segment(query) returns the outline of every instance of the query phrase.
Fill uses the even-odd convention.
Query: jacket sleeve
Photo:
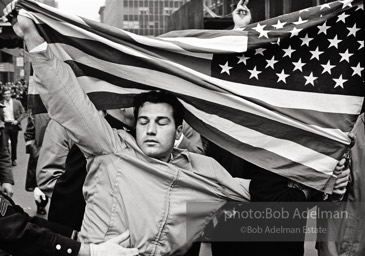
[[[66,130],[59,124],[53,120],[49,121],[44,137],[44,142],[40,150],[37,166],[36,174],[38,187],[48,196],[51,197],[55,184],[57,180],[65,171],[65,165],[66,159],[72,145],[72,141],[70,140]]]
[[[77,256],[80,249],[81,244],[78,242],[55,232],[48,228],[52,226],[51,222],[45,225],[48,227],[41,227],[40,224],[48,222],[44,220],[40,221],[38,217],[31,218],[18,206],[8,197],[0,193],[0,203],[1,207],[0,218],[0,248],[14,256],[31,256],[35,255],[44,256],[55,256],[68,255]]]
[[[35,140],[35,133],[34,118],[30,115],[29,117],[28,115],[28,120],[27,124],[24,134],[25,143],[26,142],[30,141]]]
[[[16,120],[18,121],[19,124],[27,115],[27,113],[26,113],[22,104],[19,100],[16,100],[17,108],[18,113],[17,114],[18,116]]]
[[[56,57],[48,46],[47,50],[42,52],[30,53],[31,58],[36,77],[35,81],[37,85],[37,89],[48,112],[50,117],[67,129],[71,138],[79,147],[86,156],[108,154],[114,152],[115,148],[120,144],[119,138],[116,138],[117,134],[114,134],[113,130],[103,117],[100,115],[95,107],[81,87],[77,79],[70,66]]]
[[[247,179],[235,178],[232,177],[225,168],[221,166],[218,162],[211,158],[212,168],[211,170],[213,170],[216,177],[218,183],[221,187],[223,193],[228,201],[234,201],[247,202],[251,200],[251,196],[249,192],[249,188],[251,180]]]
[[[11,164],[11,160],[9,152],[5,145],[5,136],[1,133],[3,133],[3,129],[0,129],[0,177],[0,185],[3,183],[9,183],[13,185],[14,185],[13,174],[12,175]]]

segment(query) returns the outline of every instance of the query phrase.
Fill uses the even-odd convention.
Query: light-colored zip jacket
[[[79,85],[77,79],[69,66],[55,56],[49,46],[47,50],[30,54],[36,76],[37,89],[49,113],[50,117],[67,129],[72,139],[86,156],[88,173],[83,189],[86,205],[83,223],[80,235],[82,241],[96,243],[104,241],[129,229],[131,237],[131,246],[139,249],[141,255],[181,255],[185,253],[217,211],[224,203],[231,200],[244,202],[250,199],[248,190],[249,180],[231,178],[229,173],[212,158],[175,149],[172,160],[168,163],[146,156],[137,145],[133,137],[124,131],[113,130],[97,110]],[[208,202],[188,210],[189,206],[188,202]]]

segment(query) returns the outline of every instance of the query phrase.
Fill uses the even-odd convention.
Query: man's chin
[[[146,155],[153,158],[157,158],[159,155],[159,153],[155,150],[151,148],[145,148],[147,149],[142,149],[142,150],[144,153]]]
[[[149,157],[154,158],[160,160],[164,158],[165,157],[161,156],[161,153],[150,149],[146,149],[148,150],[143,151],[145,155],[147,155]]]

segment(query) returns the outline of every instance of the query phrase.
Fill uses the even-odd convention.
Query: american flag
[[[340,1],[321,5],[253,24],[241,30],[195,30],[175,31],[156,38],[145,37],[65,13],[35,2],[22,1],[21,5],[35,21],[40,32],[57,56],[71,66],[80,84],[98,109],[108,109],[131,106],[132,99],[135,94],[153,89],[161,89],[169,91],[178,97],[185,106],[186,119],[191,126],[205,137],[238,156],[268,170],[318,190],[331,193],[335,179],[332,173],[338,161],[346,151],[350,142],[347,135],[363,108],[364,97],[364,12],[362,6],[352,6],[351,1]],[[30,104],[35,112],[44,110],[36,92],[30,95]]]

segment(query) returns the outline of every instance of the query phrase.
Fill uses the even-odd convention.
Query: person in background
[[[37,168],[37,182],[41,191],[45,193],[43,197],[52,198],[49,209],[48,220],[70,227],[76,230],[80,230],[85,209],[85,200],[82,193],[82,188],[87,174],[86,167],[86,161],[85,157],[77,145],[72,141],[65,128],[53,120],[50,120],[45,132],[44,138],[44,142],[41,148]],[[99,111],[113,128],[126,130],[135,136],[135,129],[103,111]]]
[[[26,116],[24,109],[20,101],[11,98],[11,92],[9,89],[5,89],[2,94],[3,96],[3,100],[2,104],[5,105],[4,114],[5,130],[4,128],[5,138],[7,142],[10,138],[11,146],[11,153],[12,167],[17,165],[16,159],[17,161],[17,150],[18,134],[20,129],[22,131],[21,122]]]
[[[26,191],[33,192],[34,197],[37,208],[37,214],[44,215],[46,214],[46,206],[48,202],[48,199],[42,191],[38,187],[36,177],[36,169],[38,161],[40,148],[41,148],[43,139],[44,132],[49,120],[48,114],[37,114],[37,125],[34,117],[30,112],[28,118],[28,123],[26,129],[24,133],[24,137],[26,144],[26,153],[29,154],[25,187]]]
[[[14,181],[12,172],[11,167],[11,160],[10,156],[9,151],[6,145],[6,141],[4,132],[4,128],[5,126],[3,120],[3,109],[5,106],[0,103],[0,191],[1,191],[11,197],[13,196],[13,189]]]
[[[356,141],[350,152],[350,157],[351,181],[348,187],[343,202],[334,209],[338,212],[347,212],[347,219],[334,218],[328,219],[321,223],[322,227],[326,228],[328,232],[320,236],[316,245],[319,256],[336,256],[340,255],[355,256],[365,255],[365,177],[365,118],[364,113],[359,116],[355,125],[352,131],[355,137]]]
[[[5,138],[4,131],[3,113],[3,109],[5,106],[0,103],[0,192],[5,194],[12,198],[13,194],[13,187],[14,183],[13,176],[11,168],[11,160],[10,155]],[[9,256],[9,254],[1,250],[1,246],[0,248],[0,256]],[[0,200],[0,215],[2,212],[2,204]]]
[[[246,1],[240,0],[237,4],[235,9],[232,13],[232,18],[234,23],[234,27],[233,29],[237,30],[241,29],[245,27],[251,22],[252,18],[251,12],[247,5],[248,5],[249,1],[250,0],[244,0]]]

